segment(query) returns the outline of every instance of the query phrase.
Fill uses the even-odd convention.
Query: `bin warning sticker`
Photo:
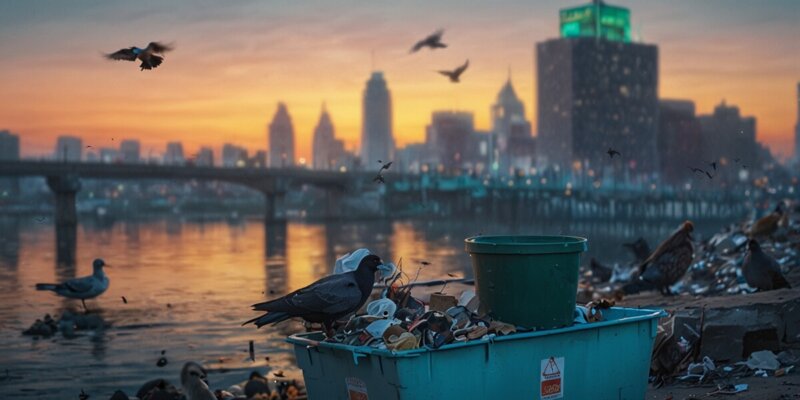
[[[541,400],[547,400],[563,398],[563,383],[564,357],[549,357],[551,358],[541,360],[540,393]]]
[[[345,378],[349,400],[368,400],[367,386],[363,381],[357,378],[353,377],[349,377]]]

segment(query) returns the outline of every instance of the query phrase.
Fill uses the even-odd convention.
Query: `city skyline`
[[[331,6],[283,5],[270,15],[261,3],[245,3],[240,7],[185,9],[171,4],[158,12],[147,6],[120,3],[97,5],[88,16],[56,3],[36,15],[23,1],[0,4],[0,33],[14,32],[13,40],[0,39],[0,46],[9,57],[1,67],[4,91],[0,112],[3,128],[21,135],[23,156],[51,153],[56,136],[67,134],[81,136],[87,144],[102,147],[113,145],[108,138],[139,138],[143,153],[152,148],[163,149],[167,141],[183,140],[188,155],[205,145],[218,149],[227,141],[253,149],[263,149],[265,129],[278,102],[287,102],[295,125],[297,158],[311,159],[312,134],[321,101],[326,101],[339,136],[351,151],[358,147],[361,129],[361,88],[371,71],[370,52],[375,49],[375,69],[383,71],[392,90],[395,137],[398,147],[423,140],[432,110],[467,110],[475,113],[475,129],[486,130],[492,125],[488,107],[511,66],[515,86],[533,126],[537,126],[533,49],[536,42],[558,37],[558,9],[586,3],[546,1],[533,4],[507,2],[501,7],[471,4],[443,17],[446,3],[429,6],[378,4],[352,8],[333,18],[325,17]],[[786,0],[760,4],[715,1],[644,4],[622,0],[614,4],[630,8],[634,39],[659,46],[659,97],[694,100],[698,114],[710,114],[723,98],[758,120],[758,139],[785,158],[794,146],[798,44],[789,39],[800,33],[791,16],[800,5]],[[97,53],[151,39],[174,41],[178,47],[158,70],[142,73],[102,59]],[[448,50],[407,55],[409,44],[438,27],[444,27]],[[431,71],[459,63],[467,56],[472,63],[461,84],[453,86]],[[92,29],[74,30],[70,27],[86,23],[108,34],[88,36]],[[159,36],[141,38],[142,25]],[[52,36],[66,39],[63,47],[54,48]],[[69,65],[76,53],[83,54],[80,65]],[[308,32],[300,34],[294,27],[310,23]],[[138,91],[140,85],[149,85],[152,90]]]

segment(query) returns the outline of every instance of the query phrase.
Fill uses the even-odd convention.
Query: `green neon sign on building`
[[[631,42],[630,11],[626,8],[608,5],[599,0],[594,0],[592,4],[569,8],[560,9],[560,23],[561,37],[565,38],[580,37],[598,37],[613,41]]]

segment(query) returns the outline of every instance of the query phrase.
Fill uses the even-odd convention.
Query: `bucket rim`
[[[528,254],[532,255],[543,254],[574,253],[586,252],[588,248],[588,239],[583,237],[566,235],[482,235],[469,237],[464,240],[466,251],[473,254]]]

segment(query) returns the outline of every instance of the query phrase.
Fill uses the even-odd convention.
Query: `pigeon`
[[[207,374],[205,369],[199,364],[195,362],[187,362],[183,367],[181,371],[181,383],[186,400],[216,400],[216,396],[214,394],[209,388],[207,381]]]
[[[598,282],[608,282],[612,275],[613,268],[601,264],[594,258],[590,258],[590,269],[592,273],[592,278]]]
[[[36,283],[36,290],[42,291],[45,290],[50,290],[61,296],[81,300],[84,310],[89,311],[86,307],[85,300],[97,297],[106,291],[109,285],[109,279],[103,271],[103,267],[111,267],[101,259],[95,259],[93,263],[93,274],[85,277],[71,279],[59,284],[41,283]]]
[[[162,54],[173,49],[171,46],[162,44],[158,42],[151,42],[143,49],[137,47],[133,47],[121,49],[113,53],[106,54],[106,58],[113,60],[137,61],[137,59],[141,61],[140,70],[150,70],[159,66],[163,62],[164,57],[155,54]]]
[[[391,166],[393,162],[392,161],[386,162],[388,163],[383,163],[380,161],[378,162],[382,164],[382,165],[379,171],[380,172],[384,170],[388,170]]]
[[[252,305],[254,311],[266,311],[265,314],[247,321],[243,325],[253,323],[259,328],[264,325],[277,323],[293,317],[300,317],[309,322],[323,324],[328,338],[333,337],[333,325],[335,321],[356,311],[365,303],[372,291],[375,280],[375,273],[379,270],[383,272],[391,269],[388,265],[384,265],[379,257],[375,255],[367,255],[360,262],[356,270],[344,273],[331,275],[278,299]]]
[[[374,179],[373,177],[373,182],[384,183],[385,183],[385,179],[380,172],[379,172],[377,176]]]
[[[425,47],[428,47],[434,50],[438,48],[445,48],[448,46],[441,42],[442,36],[445,31],[441,29],[421,40],[416,43],[412,48],[409,53],[414,53],[420,50]]]
[[[621,153],[618,151],[611,148],[610,147],[607,151],[607,153],[612,160],[616,154],[616,156],[621,156]]]
[[[743,261],[742,268],[742,273],[748,285],[761,291],[765,291],[783,288],[792,288],[781,272],[780,266],[776,260],[764,252],[756,240],[750,239],[748,242],[748,250]]]
[[[257,371],[253,371],[244,387],[244,393],[248,399],[253,398],[260,394],[264,394],[269,395],[271,391],[269,387],[267,378],[265,377]]]
[[[631,243],[623,243],[622,247],[628,248],[633,254],[636,259],[636,261],[640,263],[644,261],[652,252],[649,245],[645,239],[640,236],[637,240]]]
[[[784,213],[783,202],[779,202],[771,213],[755,221],[751,226],[749,230],[749,236],[752,238],[756,238],[762,236],[768,236],[772,234],[777,230],[779,221],[780,221]]]
[[[639,265],[639,276],[641,280],[654,285],[665,295],[671,294],[669,287],[676,283],[687,271],[694,257],[694,248],[691,234],[694,228],[690,221],[686,221],[667,239],[661,243],[653,253]]]
[[[437,71],[441,74],[449,77],[450,81],[454,83],[460,82],[460,75],[466,70],[469,65],[469,59],[465,63],[454,70],[450,71],[444,70]]]

